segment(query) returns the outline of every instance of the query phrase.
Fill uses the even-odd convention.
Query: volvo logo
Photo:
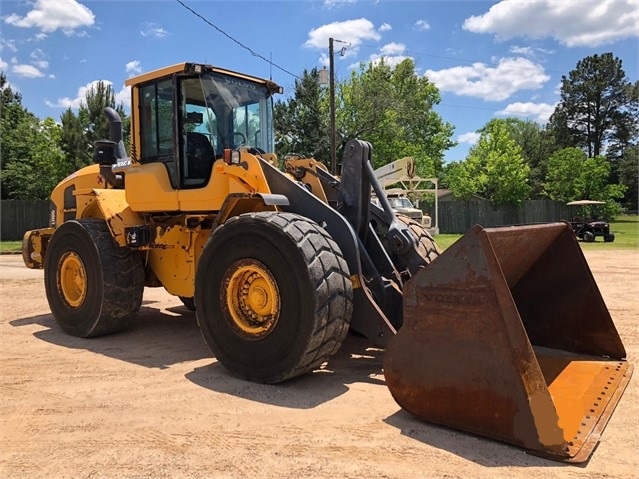
[[[422,295],[425,301],[443,304],[458,305],[480,305],[486,302],[484,294],[464,292],[439,292],[435,293],[426,293]]]

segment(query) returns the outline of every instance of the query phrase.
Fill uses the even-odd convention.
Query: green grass
[[[21,250],[22,242],[20,241],[1,241],[0,244],[0,254],[9,253],[13,253],[20,252]]]
[[[579,242],[581,246],[584,250],[598,250],[602,249],[611,250],[620,250],[639,249],[639,216],[621,216],[614,221],[610,223],[610,229],[615,235],[615,240],[611,243],[605,243],[601,237],[597,237],[596,241],[592,243]],[[446,249],[450,246],[462,236],[461,234],[440,234],[434,236],[435,242],[442,251]]]
[[[459,239],[463,235],[459,234],[439,234],[433,236],[435,242],[440,249],[442,251],[446,249]]]
[[[579,242],[583,248],[587,250],[604,248],[607,249],[639,249],[639,216],[620,216],[615,222],[611,223],[611,229],[615,235],[615,241],[611,243],[604,243],[599,236],[596,242],[590,243]],[[446,249],[461,237],[461,234],[440,234],[434,236],[435,242],[442,251]],[[21,241],[2,241],[0,244],[0,253],[12,253],[21,251]]]
[[[615,240],[611,243],[604,243],[601,237],[597,237],[595,242],[591,243],[579,242],[584,250],[613,249],[621,249],[626,250],[639,248],[639,216],[619,216],[615,221],[610,223],[610,229],[615,235]]]

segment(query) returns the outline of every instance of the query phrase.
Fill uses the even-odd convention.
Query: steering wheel
[[[232,140],[233,145],[238,146],[244,145],[248,144],[247,139],[245,134],[241,132],[234,132],[233,135],[233,142]],[[236,137],[240,137],[241,141],[238,143],[234,142]]]

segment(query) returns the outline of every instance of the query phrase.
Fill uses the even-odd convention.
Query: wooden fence
[[[0,203],[0,240],[7,241],[21,240],[26,230],[47,227],[49,222],[49,200],[2,200]]]
[[[463,233],[475,225],[478,224],[484,227],[490,227],[551,222],[570,219],[570,208],[564,204],[550,200],[528,200],[517,206],[511,205],[495,207],[489,202],[472,200],[470,201],[452,201],[439,203],[439,232],[443,234]]]
[[[525,202],[520,206],[502,206],[495,209],[489,202],[473,200],[469,201],[439,202],[439,230],[441,234],[458,233],[464,233],[476,224],[488,227],[522,224],[540,223],[568,219],[570,214],[569,208],[562,204],[551,200],[530,200]],[[3,200],[0,205],[1,224],[0,229],[0,240],[21,240],[25,231],[48,226],[49,201],[17,200]]]

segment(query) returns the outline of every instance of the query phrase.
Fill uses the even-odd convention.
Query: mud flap
[[[632,374],[632,366],[625,361],[625,350],[591,272],[567,223],[485,229],[477,225],[404,286],[404,324],[387,348],[384,361],[386,383],[398,405],[419,418],[521,446],[537,454],[561,461],[584,462],[589,458]]]

